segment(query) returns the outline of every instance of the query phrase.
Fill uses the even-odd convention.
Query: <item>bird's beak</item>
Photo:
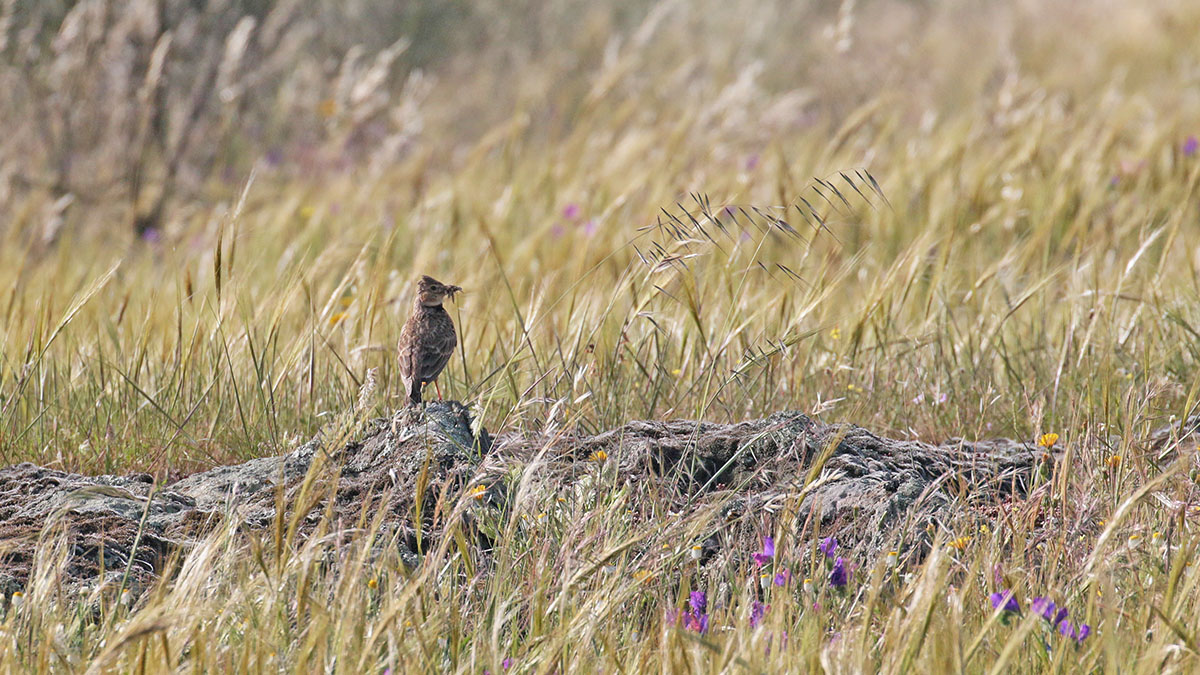
[[[453,302],[455,294],[462,291],[462,288],[458,286],[447,286],[447,293]]]

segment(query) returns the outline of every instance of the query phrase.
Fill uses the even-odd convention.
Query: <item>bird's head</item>
[[[453,299],[455,294],[463,289],[458,286],[444,284],[426,275],[421,277],[417,285],[417,303],[424,306],[435,307],[440,305],[447,296]]]

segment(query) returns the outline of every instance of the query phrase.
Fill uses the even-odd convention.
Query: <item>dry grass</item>
[[[314,38],[324,18],[291,6],[286,35],[264,36],[270,17],[253,22],[251,46],[237,54],[238,17],[215,16],[191,46],[196,73],[175,61],[150,85],[133,57],[122,88],[86,88],[93,65],[122,57],[129,35],[75,34],[31,55],[19,49],[26,14],[9,12],[4,110],[11,129],[0,153],[0,458],[89,472],[184,472],[286,450],[353,405],[369,368],[378,368],[377,413],[402,402],[391,351],[415,276],[424,272],[467,289],[453,312],[463,347],[442,377],[449,396],[475,404],[489,429],[597,428],[636,418],[695,417],[725,422],[791,407],[919,439],[1060,433],[1069,460],[1031,511],[1052,522],[1088,523],[1096,538],[1023,542],[1031,523],[960,523],[973,539],[893,576],[882,563],[859,570],[849,593],[772,588],[763,627],[746,625],[752,593],[742,552],[723,589],[710,588],[712,630],[703,637],[663,623],[694,579],[684,543],[710,525],[708,513],[657,523],[627,522],[622,489],[579,503],[521,503],[497,556],[500,573],[482,577],[452,544],[407,571],[364,530],[267,551],[267,544],[215,533],[131,613],[110,596],[97,616],[58,594],[52,557],[22,604],[0,621],[0,668],[49,669],[429,670],[496,673],[508,654],[521,672],[772,671],[1122,670],[1129,673],[1198,668],[1195,453],[1168,464],[1135,443],[1152,428],[1196,409],[1200,154],[1185,154],[1185,138],[1200,133],[1200,13],[1190,2],[1093,3],[1067,7],[1015,4],[938,9],[885,1],[798,12],[713,2],[515,10],[486,42],[449,53],[385,36],[364,53]],[[1078,650],[1052,638],[1045,650],[1037,618],[1001,624],[986,601],[999,583],[1066,602],[1095,632]],[[700,213],[699,194],[728,227],[683,235],[657,226]],[[810,565],[811,540],[783,523],[776,533],[791,566]],[[784,218],[798,234],[724,218],[726,204]],[[208,62],[225,85],[194,106]],[[669,548],[653,560],[625,555],[632,543]],[[168,91],[155,115],[138,87]],[[482,31],[484,13],[463,24]]]

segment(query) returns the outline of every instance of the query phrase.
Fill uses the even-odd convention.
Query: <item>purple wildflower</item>
[[[161,232],[156,228],[152,227],[146,229],[141,232],[141,238],[148,243],[157,243],[161,241]]]
[[[747,171],[752,171],[758,166],[760,159],[759,153],[753,153],[745,158],[744,166]]]
[[[1073,626],[1070,621],[1063,620],[1059,625],[1059,632],[1064,636],[1074,640],[1079,644],[1082,644],[1091,632],[1090,626],[1086,624],[1080,624],[1077,626]]]
[[[1001,609],[1005,612],[1018,613],[1020,612],[1019,604],[1010,590],[994,593],[989,596],[993,609]]]
[[[848,582],[848,575],[843,557],[837,557],[833,566],[830,576],[830,585],[837,588],[845,587]]]
[[[819,549],[827,558],[833,557],[834,551],[837,549],[838,545],[836,538],[832,537],[827,537],[820,542]]]
[[[698,616],[690,614],[684,616],[684,628],[703,634],[708,631],[709,618],[707,614],[702,614]]]
[[[511,656],[504,658],[501,664],[504,670],[508,670],[511,666],[513,661]]]
[[[569,220],[575,220],[581,215],[581,207],[575,203],[568,203],[563,210],[563,216]]]
[[[772,561],[775,554],[775,546],[773,537],[763,537],[763,548],[762,552],[753,554],[753,558],[758,568]]]
[[[583,226],[584,234],[590,237],[596,232],[598,226],[595,219],[589,219]]]
[[[1036,597],[1031,602],[1030,607],[1032,611],[1042,616],[1054,626],[1057,626],[1067,618],[1068,614],[1068,610],[1064,607],[1059,607],[1047,597]]]
[[[762,602],[756,600],[752,602],[749,620],[750,625],[752,628],[756,627],[761,621],[764,615],[766,608]]]
[[[790,571],[786,569],[781,570],[783,571],[778,572],[775,576],[773,581],[775,586],[784,586],[790,579]]]
[[[1183,155],[1189,157],[1194,156],[1200,148],[1200,142],[1195,135],[1190,135],[1185,141],[1182,147]]]
[[[689,604],[692,610],[690,614],[683,614],[683,625],[685,629],[689,629],[702,634],[707,633],[709,622],[709,618],[705,611],[707,604],[706,592],[701,591],[692,591],[689,597]]]

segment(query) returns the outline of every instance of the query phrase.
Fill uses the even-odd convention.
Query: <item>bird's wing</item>
[[[415,333],[415,327],[411,321],[404,324],[397,346],[399,372],[407,390],[419,369],[418,346]]]
[[[421,344],[416,355],[419,368],[421,382],[429,382],[437,378],[449,361],[457,345],[456,336],[452,328],[450,330],[431,336]]]

